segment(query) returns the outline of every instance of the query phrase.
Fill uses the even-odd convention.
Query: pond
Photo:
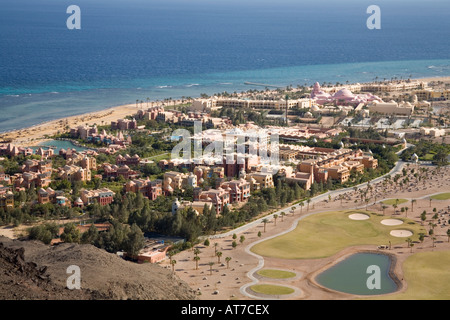
[[[397,291],[398,287],[391,277],[389,272],[392,262],[390,256],[382,254],[364,252],[352,255],[323,272],[316,277],[316,281],[321,285],[330,289],[351,294],[364,295],[375,295],[391,293]]]

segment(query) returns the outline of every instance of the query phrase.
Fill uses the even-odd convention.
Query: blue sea
[[[311,84],[317,81],[334,83],[359,82],[396,78],[450,76],[450,0],[415,1],[411,0],[318,0],[314,1],[296,0],[269,1],[265,0],[64,0],[0,0],[0,132],[26,127],[57,118],[99,110],[140,100],[161,100],[167,98],[196,97],[203,93],[212,94],[225,91],[232,92],[264,87],[246,85],[245,81],[281,86]],[[69,30],[65,23],[71,14],[65,12],[70,5],[77,5],[81,11],[81,30]],[[368,30],[366,23],[371,14],[366,9],[373,4],[379,5],[381,15],[381,30]]]

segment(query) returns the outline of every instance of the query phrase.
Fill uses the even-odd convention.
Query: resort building
[[[183,173],[172,171],[164,173],[163,188],[164,192],[171,193],[175,190],[182,190],[185,188],[197,188],[197,176],[193,173]]]
[[[177,210],[184,209],[189,207],[191,208],[195,211],[197,215],[203,215],[204,213],[205,206],[210,210],[214,209],[213,208],[213,203],[211,199],[207,199],[202,201],[192,201],[194,202],[185,201],[181,202],[177,199],[173,202],[172,207],[172,214],[174,215],[179,211]]]
[[[75,138],[79,138],[85,140],[90,136],[93,135],[98,134],[98,129],[96,125],[92,126],[85,126],[81,125],[76,128],[72,128],[70,129],[70,133],[71,137]]]
[[[414,93],[417,97],[419,101],[445,101],[450,100],[450,90],[445,90],[435,91],[431,89],[423,89],[425,90],[420,90],[414,91]]]
[[[64,167],[57,169],[59,170],[58,175],[61,179],[71,181],[69,182],[80,181],[91,181],[91,170],[89,169],[85,169],[81,167],[74,165],[65,165]]]
[[[380,93],[401,92],[415,90],[419,89],[423,89],[427,87],[427,83],[421,81],[413,80],[408,80],[404,81],[395,81],[385,82],[365,83],[361,85],[361,92],[370,92],[380,94]]]
[[[324,148],[316,148],[324,153],[318,156],[311,157],[300,162],[297,166],[297,170],[301,172],[313,174],[315,182],[326,182],[329,178],[343,182],[347,181],[351,172],[363,173],[364,169],[377,168],[379,162],[373,156],[364,154],[361,150],[341,149],[337,150]]]
[[[127,154],[125,156],[119,155],[117,156],[116,160],[116,164],[120,166],[122,165],[133,166],[138,166],[140,162],[140,157],[136,154],[132,156],[131,156]]]
[[[0,145],[0,155],[8,156],[13,157],[20,155],[28,156],[33,154],[34,150],[30,148],[19,147],[15,146],[10,143],[8,144],[4,144]]]
[[[432,128],[421,127],[420,130],[420,134],[425,136],[438,137],[445,136],[446,134],[446,129]]]
[[[212,98],[208,99],[201,99],[193,101],[192,110],[210,111],[221,107],[226,108],[241,108],[264,109],[279,109],[286,110],[286,106],[289,109],[296,108],[309,108],[313,105],[311,99],[306,98],[302,99],[293,99],[287,101],[283,99],[275,100],[265,100],[249,99],[227,98]]]
[[[103,189],[91,190],[81,189],[81,195],[80,197],[83,202],[85,206],[88,205],[96,203],[96,202],[103,206],[111,203],[114,201],[114,197],[115,193],[109,189],[107,188],[101,188]]]
[[[46,160],[40,161],[31,159],[27,159],[24,163],[21,168],[22,172],[38,172],[43,173],[52,172],[52,161],[48,160]]]
[[[112,178],[115,179],[119,177],[123,177],[126,180],[131,179],[135,179],[141,174],[135,170],[131,170],[127,165],[120,165],[122,166],[107,164],[109,163],[104,163],[103,165],[104,177],[108,179],[108,178]]]
[[[143,196],[151,200],[157,200],[155,199],[163,194],[162,184],[162,180],[157,180],[151,181],[148,179],[134,179],[126,183],[124,187],[126,192],[133,192],[137,193],[139,192],[143,194]]]
[[[211,201],[214,206],[215,206],[217,215],[221,213],[224,207],[230,203],[230,193],[223,189],[219,187],[218,189],[211,189],[204,191],[200,188],[194,188],[194,201],[202,201],[206,202]]]
[[[51,172],[39,173],[41,172],[25,172],[22,174],[16,174],[11,177],[15,190],[20,190],[29,189],[33,184],[35,188],[36,187],[47,187],[51,182]]]
[[[251,193],[251,186],[249,182],[244,179],[240,179],[238,180],[234,180],[221,183],[219,187],[227,191],[228,191],[230,198],[230,203],[239,203],[245,201],[250,197]]]
[[[369,102],[376,101],[382,101],[381,98],[370,93],[364,94],[353,94],[349,89],[345,88],[342,89],[333,94],[328,93],[321,89],[320,85],[317,81],[313,87],[311,94],[311,98],[315,101],[314,102],[320,105],[329,104],[350,105],[357,106],[362,103],[365,104]]]
[[[400,115],[409,116],[413,113],[414,109],[414,105],[408,102],[399,104],[393,101],[389,102],[373,102],[368,104],[368,107],[371,114],[376,113],[388,115]]]
[[[4,209],[5,210],[10,208],[14,208],[14,195],[11,191],[7,191],[7,192],[0,194],[0,209]]]
[[[252,173],[249,173],[246,178],[247,180],[254,179],[261,189],[268,188],[273,188],[274,186],[273,176],[272,173],[264,172],[256,172]]]
[[[131,120],[127,119],[119,119],[116,121],[112,121],[111,124],[111,129],[114,130],[130,130],[137,129],[137,121],[134,119]]]
[[[303,172],[297,172],[293,174],[285,177],[285,181],[289,183],[297,183],[301,186],[306,190],[310,190],[311,186],[314,182],[314,176],[313,172],[309,173]]]

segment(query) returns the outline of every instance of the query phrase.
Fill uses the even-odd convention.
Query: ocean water
[[[370,15],[366,11],[373,1],[359,0],[278,1],[244,0],[238,1],[184,0],[38,0],[0,0],[0,132],[21,128],[54,119],[147,99],[160,100],[165,98],[194,97],[207,93],[242,91],[261,87],[245,85],[246,81],[281,86],[311,84],[315,82],[359,82],[396,78],[450,76],[450,2],[446,0],[412,1],[400,0],[392,1],[384,0],[376,1],[381,10],[381,30],[368,30],[366,22]],[[67,7],[74,4],[81,8],[81,30],[70,30],[66,27]]]

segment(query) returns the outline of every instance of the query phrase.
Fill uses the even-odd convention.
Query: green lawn
[[[254,285],[250,287],[254,292],[269,295],[285,295],[293,293],[295,290],[291,288],[283,286],[275,285],[261,284],[259,285]]]
[[[382,201],[383,204],[389,205],[393,205],[397,203],[398,205],[408,202],[408,200],[404,199],[389,199],[387,200]],[[398,202],[396,201],[398,200]]]
[[[442,193],[440,194],[429,197],[432,199],[437,200],[449,200],[450,198],[450,193]]]
[[[258,270],[257,274],[262,276],[264,277],[278,279],[284,279],[291,278],[296,276],[296,273],[292,272],[285,271],[281,270],[268,269]]]
[[[432,161],[434,156],[434,154],[430,153],[429,153],[424,156],[420,158],[420,160],[425,161]]]
[[[450,270],[448,267],[450,264],[450,251],[437,251],[431,252],[416,253],[406,259],[403,265],[404,274],[404,278],[407,283],[407,288],[405,292],[390,295],[386,295],[369,299],[375,299],[414,300],[450,300]]]
[[[406,249],[406,238],[394,237],[390,235],[390,231],[396,229],[405,229],[413,232],[412,240],[417,242],[419,233],[427,233],[426,229],[419,224],[407,219],[395,217],[406,222],[400,226],[387,226],[380,223],[380,221],[391,217],[368,212],[363,210],[351,210],[345,211],[326,212],[312,215],[300,221],[296,229],[288,233],[272,239],[261,242],[252,247],[251,251],[262,256],[289,259],[316,259],[330,256],[350,246],[363,245],[389,245],[389,240],[393,245],[404,244]],[[347,217],[354,213],[370,214],[370,219],[366,220],[352,220]]]

